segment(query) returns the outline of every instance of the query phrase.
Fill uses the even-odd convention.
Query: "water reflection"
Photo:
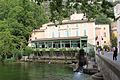
[[[58,64],[48,64],[32,63],[21,63],[16,64],[6,64],[3,66],[4,65],[0,65],[0,80],[87,80],[85,79],[89,78],[89,76],[81,73],[74,73],[71,68],[68,67],[68,65]]]
[[[74,75],[73,79],[76,80],[93,80],[89,77],[91,76],[80,72],[75,72]]]

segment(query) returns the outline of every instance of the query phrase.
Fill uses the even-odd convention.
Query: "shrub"
[[[97,51],[98,49],[98,48],[102,51],[103,50],[101,46],[96,47]]]
[[[91,57],[95,57],[95,53],[94,48],[92,48],[89,50],[89,54],[87,54]]]
[[[108,45],[104,45],[103,48],[104,49],[108,51],[110,51],[110,47]]]

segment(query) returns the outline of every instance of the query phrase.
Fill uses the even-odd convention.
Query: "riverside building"
[[[42,25],[43,26],[39,28],[41,29],[37,29],[33,30],[33,31],[29,40],[29,45],[30,47],[39,48],[84,48],[88,46],[88,44],[94,45],[94,46],[98,45],[96,46],[110,45],[110,38],[109,29],[109,25],[95,25],[95,21],[94,20],[90,21],[89,22],[82,12],[81,14],[74,13],[76,14],[74,14],[70,16],[70,20],[64,20],[63,19],[62,24],[57,24],[57,27],[54,23],[50,23],[52,22]],[[104,38],[101,38],[102,37]]]

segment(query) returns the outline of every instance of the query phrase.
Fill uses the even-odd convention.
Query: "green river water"
[[[68,65],[62,64],[51,64],[35,63],[13,63],[11,64],[7,64],[1,65],[0,63],[0,80],[91,80],[89,75],[78,73],[74,73],[71,68],[68,67]]]

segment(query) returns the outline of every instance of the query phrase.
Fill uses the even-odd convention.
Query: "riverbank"
[[[22,59],[19,61],[26,62],[34,62],[47,63],[64,63],[71,64],[72,62],[76,62],[78,61],[74,58],[68,57],[67,58],[63,57],[40,57],[42,58],[32,59],[34,58],[28,59]]]

